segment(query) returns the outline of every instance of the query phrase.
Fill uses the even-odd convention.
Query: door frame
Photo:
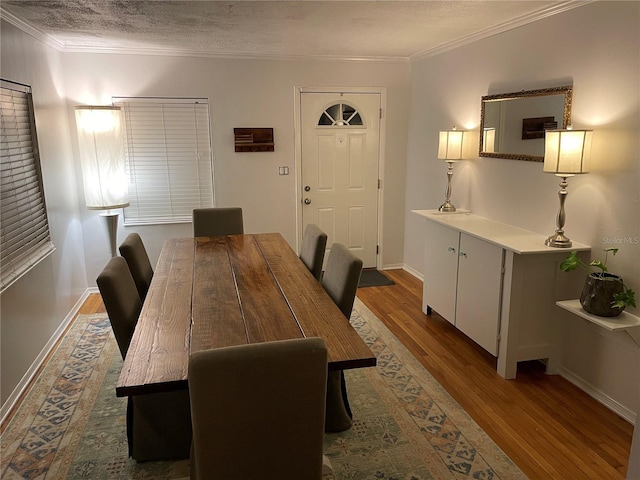
[[[378,169],[379,188],[377,194],[377,233],[376,244],[379,248],[376,258],[376,268],[380,270],[383,264],[383,227],[384,171],[385,159],[387,95],[386,87],[324,87],[294,86],[294,114],[295,166],[296,176],[295,180],[296,202],[296,252],[300,251],[303,230],[302,219],[302,203],[303,199],[302,184],[301,154],[302,150],[302,134],[301,129],[302,121],[301,117],[302,93],[323,93],[332,94],[337,93],[358,94],[380,94],[381,119],[380,117],[379,140]]]

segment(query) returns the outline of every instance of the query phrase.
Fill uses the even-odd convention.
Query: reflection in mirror
[[[572,86],[552,88],[495,95],[483,96],[481,105],[480,144],[479,156],[543,162],[544,156],[544,131],[548,129],[565,128],[571,123]]]

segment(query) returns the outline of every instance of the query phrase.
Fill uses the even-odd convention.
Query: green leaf
[[[607,268],[605,264],[601,261],[597,260],[595,260],[590,263],[591,266],[599,268],[603,271],[601,272],[607,272]]]
[[[574,270],[580,265],[580,260],[577,256],[577,252],[573,250],[570,254],[568,258],[563,261],[560,265],[560,269],[565,272],[569,272]]]
[[[614,300],[611,305],[618,308],[623,308],[627,306],[636,307],[635,295],[634,291],[630,289],[626,289],[625,291],[613,295]]]

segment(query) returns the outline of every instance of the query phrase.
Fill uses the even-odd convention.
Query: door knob
[[[311,200],[309,198],[305,198],[304,200],[304,204],[307,205],[311,204]]]
[[[309,192],[311,189],[312,188],[308,185],[307,184],[304,188],[305,193],[306,192]]]

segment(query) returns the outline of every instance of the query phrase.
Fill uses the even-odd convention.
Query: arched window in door
[[[322,127],[331,126],[335,127],[354,126],[363,126],[363,121],[361,116],[356,109],[356,108],[351,105],[344,103],[337,103],[330,106],[323,111],[318,122],[318,126]]]

